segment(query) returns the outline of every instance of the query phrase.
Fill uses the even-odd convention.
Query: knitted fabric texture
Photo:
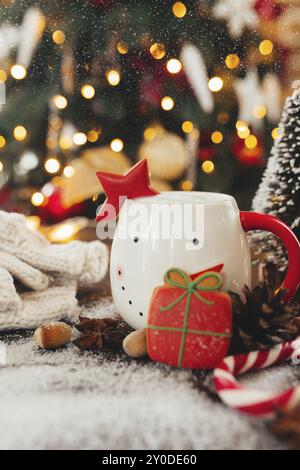
[[[1,287],[0,300],[0,330],[27,328],[34,328],[45,322],[61,319],[75,321],[78,315],[76,293],[79,288],[89,288],[102,280],[106,273],[108,264],[108,249],[101,241],[87,242],[76,241],[63,245],[50,244],[40,233],[30,231],[27,227],[25,217],[17,214],[0,211],[0,283]],[[22,293],[18,293],[13,280],[17,280],[32,291]]]
[[[39,233],[31,231],[27,227],[25,217],[19,214],[11,213],[0,211],[0,249],[15,256],[25,263],[46,273],[60,274],[72,277],[78,280],[80,285],[85,286],[99,281],[99,275],[101,280],[106,273],[108,256],[106,247],[101,242],[97,241],[88,243],[86,242],[74,241],[65,245],[59,245],[51,244]]]

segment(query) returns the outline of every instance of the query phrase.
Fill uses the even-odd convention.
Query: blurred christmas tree
[[[298,238],[300,238],[300,95],[298,90],[293,95],[287,98],[279,128],[279,132],[278,139],[276,139],[261,183],[253,201],[253,209],[257,211],[270,214],[279,217],[289,225],[294,231]],[[261,233],[253,235],[253,240],[258,239],[260,248],[272,253],[275,260],[281,264],[286,264],[285,251],[278,239],[268,233]]]
[[[244,209],[249,205],[264,166],[264,153],[268,151],[272,141],[271,132],[281,113],[279,74],[284,63],[285,50],[266,35],[266,25],[280,17],[283,10],[281,3],[268,0],[186,0],[182,2],[154,0],[61,0],[57,2],[46,0],[0,0],[0,80],[6,84],[6,104],[0,105],[0,164],[2,183],[9,178],[13,187],[29,185],[40,188],[54,175],[52,190],[49,185],[32,199],[34,205],[39,206],[49,197],[54,186],[65,186],[65,180],[75,178],[75,172],[82,172],[82,181],[78,176],[72,192],[77,188],[83,199],[91,198],[80,185],[94,188],[94,169],[113,169],[120,172],[139,157],[148,157],[153,177],[158,188],[167,189],[170,183],[177,189],[197,189],[227,192],[236,196]],[[130,156],[130,161],[123,154],[120,167],[117,159],[108,157],[112,153],[119,155],[123,152]],[[68,194],[68,202],[81,202]],[[96,149],[94,154],[86,153],[90,148]],[[99,147],[107,148],[107,153],[99,151]]]

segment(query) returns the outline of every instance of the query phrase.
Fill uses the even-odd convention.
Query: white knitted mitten
[[[79,312],[77,306],[75,282],[70,284],[69,281],[67,286],[51,287],[43,291],[37,292],[28,292],[19,296],[15,288],[12,276],[4,269],[0,267],[0,330],[35,328],[47,321],[53,321],[62,319],[72,321],[76,320]]]
[[[44,274],[40,271],[34,268],[20,260],[15,256],[0,250],[0,266],[8,271],[14,278],[19,280],[26,286],[32,289],[37,291],[42,290],[48,287],[49,283],[49,278]]]
[[[74,241],[64,245],[59,245],[51,244],[39,233],[33,232],[27,228],[25,217],[19,214],[11,213],[0,211],[0,249],[14,256],[25,263],[37,269],[47,273],[63,275],[77,280],[80,287],[86,287],[102,280],[107,270],[108,262],[108,249],[101,241],[87,242]]]
[[[6,312],[15,311],[13,310],[19,311],[21,307],[21,300],[16,291],[13,280],[12,276],[10,275],[8,271],[0,267],[0,287],[1,285],[0,292],[0,316]]]
[[[62,319],[75,321],[79,313],[77,305],[76,292],[78,287],[90,287],[94,284],[100,282],[106,274],[108,263],[108,249],[101,241],[87,242],[76,241],[63,245],[51,245],[41,233],[31,231],[27,228],[25,216],[0,211],[0,330],[35,328],[44,322]],[[19,295],[12,279],[18,279],[23,284],[33,290]]]

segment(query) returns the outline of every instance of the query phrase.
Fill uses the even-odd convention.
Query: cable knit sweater
[[[87,242],[76,241],[63,245],[50,244],[40,233],[30,231],[27,227],[25,217],[19,214],[0,212],[0,329],[33,328],[44,322],[62,319],[74,321],[78,314],[76,295],[77,289],[81,287],[90,287],[103,279],[107,270],[108,260],[108,249],[101,241]],[[22,294],[18,293],[14,283],[15,278],[31,290]]]

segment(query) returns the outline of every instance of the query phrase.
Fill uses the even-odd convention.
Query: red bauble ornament
[[[201,161],[210,160],[212,160],[215,156],[216,155],[216,151],[215,146],[212,145],[211,138],[211,134],[207,132],[205,132],[201,134],[201,141],[199,149],[198,156]]]
[[[163,95],[163,81],[161,75],[154,74],[150,73],[144,73],[140,81],[139,89],[140,105],[140,110],[143,114],[149,108],[159,108],[161,102],[161,98]]]
[[[245,140],[238,137],[234,135],[231,145],[231,150],[233,154],[238,161],[240,163],[246,166],[261,166],[264,162],[263,158],[264,152],[261,142],[259,138],[257,138],[257,144],[255,148],[251,149],[247,148],[245,144]]]
[[[145,113],[147,110],[160,107],[161,99],[163,95],[165,77],[159,61],[155,60],[153,62],[153,58],[143,54],[141,57],[133,59],[133,68],[138,71],[139,77],[139,105],[141,113]]]
[[[214,148],[210,147],[200,147],[199,150],[198,154],[199,158],[201,161],[212,160],[215,156],[216,152]]]
[[[193,280],[178,268],[171,268],[165,275],[166,285],[156,288],[154,291],[148,316],[148,323],[146,331],[147,337],[147,350],[151,359],[177,367],[205,369],[214,367],[228,352],[232,327],[232,317],[231,300],[228,294],[217,292],[222,284],[222,277],[217,272],[207,271]]]
[[[275,3],[274,1],[270,0],[257,0],[255,3],[254,7],[255,9],[258,13],[261,18],[265,21],[269,21],[273,20],[277,18],[283,13],[284,9],[284,5]]]
[[[43,205],[37,208],[36,213],[41,218],[41,222],[45,224],[51,224],[60,222],[68,218],[70,218],[85,214],[85,203],[79,203],[67,208],[62,204],[62,198],[60,189],[56,188],[49,197],[48,197]]]
[[[111,220],[117,216],[122,205],[126,198],[133,199],[140,197],[151,196],[158,194],[158,192],[151,187],[148,169],[147,160],[145,159],[139,162],[130,169],[126,174],[122,176],[106,172],[97,172],[97,175],[107,196],[107,198],[100,210],[96,218],[97,221],[106,220],[106,221]]]

